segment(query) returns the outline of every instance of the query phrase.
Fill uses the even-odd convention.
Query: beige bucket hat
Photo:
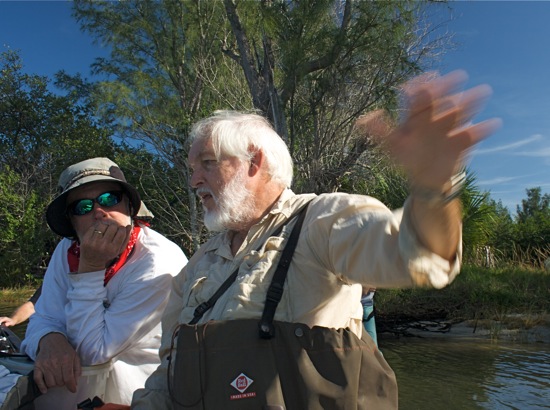
[[[132,206],[133,213],[132,217],[152,218],[153,214],[150,212],[142,201],[138,192],[133,186],[128,183],[122,171],[111,159],[98,157],[90,159],[71,165],[63,171],[59,179],[58,186],[60,193],[49,205],[46,212],[47,223],[54,232],[64,237],[75,237],[76,235],[66,211],[67,206],[66,202],[69,192],[74,189],[93,182],[104,181],[114,181],[121,185],[128,197]]]

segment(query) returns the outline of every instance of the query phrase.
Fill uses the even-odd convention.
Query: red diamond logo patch
[[[241,393],[244,393],[250,386],[253,382],[253,380],[251,379],[243,373],[240,374],[240,375],[231,382],[231,386],[232,386]]]

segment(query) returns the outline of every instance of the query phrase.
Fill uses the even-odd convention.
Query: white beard
[[[233,228],[237,228],[244,222],[249,220],[254,208],[254,200],[251,193],[245,186],[245,177],[246,168],[241,168],[235,175],[222,189],[221,192],[217,198],[208,188],[198,188],[197,193],[205,192],[211,195],[217,207],[209,211],[203,204],[204,216],[204,224],[209,231],[220,232]]]

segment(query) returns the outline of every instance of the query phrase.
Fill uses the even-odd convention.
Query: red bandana
[[[140,226],[136,223],[133,228],[126,249],[122,253],[105,271],[104,286],[106,286],[109,281],[120,269],[124,264],[131,253],[136,242],[140,231]],[[68,261],[70,272],[75,272],[78,270],[80,253],[80,245],[78,241],[74,241],[68,250]]]

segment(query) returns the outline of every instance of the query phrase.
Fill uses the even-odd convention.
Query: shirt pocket
[[[280,258],[285,242],[283,237],[270,237],[259,251],[253,251],[244,259],[239,269],[238,284],[238,288],[235,293],[238,305],[244,306],[253,311],[262,310],[265,303],[267,292],[275,270]]]
[[[189,284],[184,284],[184,292],[182,297],[183,305],[183,309],[195,309],[202,301],[199,302],[200,294],[202,293],[207,277],[201,272],[198,276],[193,279]]]

